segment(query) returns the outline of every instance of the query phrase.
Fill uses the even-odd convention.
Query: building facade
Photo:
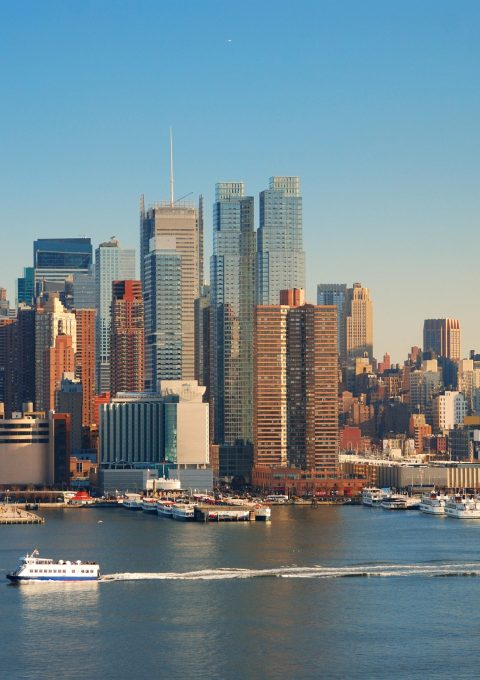
[[[300,181],[298,177],[270,177],[270,187],[260,193],[260,219],[257,237],[257,276],[256,303],[264,305],[274,305],[279,304],[280,291],[293,288],[305,289],[305,254],[303,248],[302,198],[300,194]]]
[[[119,391],[140,392],[144,390],[145,377],[144,373],[144,307],[141,282],[136,280],[126,280],[122,281],[114,281],[112,285],[111,352],[111,393],[114,397]]]
[[[203,238],[203,211],[201,221],[195,208],[192,204],[174,202],[156,203],[146,211],[142,199],[140,221],[141,225],[140,243],[141,280],[145,294],[149,290],[148,285],[153,290],[156,285],[154,281],[147,282],[147,257],[150,253],[151,239],[160,237],[174,240],[174,248],[180,261],[181,294],[179,310],[181,317],[181,379],[194,379],[195,368],[194,353],[195,349],[194,326],[194,303],[199,293],[200,247],[203,253],[203,239],[200,246],[200,234]],[[164,249],[162,245],[157,242],[156,248]],[[201,224],[201,232],[198,225]]]
[[[252,443],[253,317],[255,294],[255,257],[254,202],[253,197],[246,196],[243,182],[225,182],[216,184],[216,198],[213,214],[213,254],[211,260],[210,316],[211,322],[210,347],[210,400],[213,416],[213,442],[228,446]]]
[[[182,257],[178,250],[176,236],[159,236],[151,238],[150,249],[144,260],[145,345],[145,388],[157,391],[161,380],[181,379],[183,372],[182,301]]]
[[[254,369],[254,466],[292,466],[304,469],[315,469],[324,477],[335,475],[338,455],[338,371],[337,314],[335,306],[307,305],[302,301],[297,306],[281,305],[260,305],[256,307],[255,322]]]
[[[118,240],[112,238],[111,240],[100,244],[95,253],[96,305],[97,310],[96,327],[96,358],[97,366],[96,375],[98,392],[107,392],[110,388],[110,354],[112,285],[115,280],[135,280],[135,250],[122,248]]]
[[[437,355],[455,361],[459,361],[461,356],[461,336],[460,323],[457,319],[448,318],[444,319],[427,319],[424,321],[423,334],[423,348],[424,352],[433,352]]]

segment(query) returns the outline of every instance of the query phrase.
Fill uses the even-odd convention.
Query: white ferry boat
[[[139,494],[127,494],[123,502],[123,507],[129,510],[142,510],[142,496]]]
[[[420,511],[426,514],[430,514],[446,516],[445,508],[446,504],[449,499],[449,497],[443,494],[439,494],[433,491],[430,495],[424,495],[420,504]]]
[[[157,514],[157,502],[155,498],[143,498],[141,508],[143,512],[153,514]]]
[[[174,503],[172,507],[172,518],[176,520],[185,521],[194,521],[194,511],[195,505],[191,504]]]
[[[369,507],[379,507],[384,499],[388,496],[387,492],[381,489],[374,487],[365,487],[362,492],[362,504]]]
[[[156,508],[158,516],[172,518],[172,509],[175,504],[173,501],[165,500],[158,500],[156,504]]]
[[[14,583],[23,584],[31,582],[56,581],[89,581],[98,580],[100,573],[100,568],[98,564],[91,562],[56,560],[48,558],[40,558],[38,550],[34,550],[30,555],[20,558],[17,569],[13,572],[7,574],[7,578]]]
[[[397,510],[418,509],[420,505],[420,498],[416,496],[409,496],[405,494],[393,494],[388,496],[382,500],[381,505],[382,508],[388,510]]]
[[[447,501],[445,505],[445,513],[450,517],[462,519],[480,519],[480,499],[477,497],[472,497],[456,495]]]

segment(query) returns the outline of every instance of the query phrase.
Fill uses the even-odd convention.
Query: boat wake
[[[328,579],[372,577],[379,577],[383,578],[416,576],[427,577],[471,577],[480,576],[480,562],[471,563],[409,564],[358,565],[339,567],[325,567],[321,566],[303,567],[296,566],[267,569],[247,569],[229,568],[209,569],[186,572],[163,572],[117,573],[104,575],[99,580],[103,582],[124,581],[169,580],[187,580],[200,581],[263,578],[295,578]]]

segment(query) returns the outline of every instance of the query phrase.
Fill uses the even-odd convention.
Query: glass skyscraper
[[[146,388],[153,391],[159,389],[160,380],[178,380],[182,378],[182,258],[176,247],[176,239],[172,236],[158,236],[151,239],[150,252],[144,257],[145,288],[144,293],[145,315],[145,354]]]
[[[153,237],[171,238],[175,239],[175,248],[180,259],[181,269],[181,297],[179,307],[181,315],[181,348],[182,354],[181,363],[182,379],[194,379],[195,371],[195,355],[194,312],[195,300],[199,294],[200,266],[203,261],[203,256],[200,252],[203,247],[203,205],[201,201],[199,212],[192,204],[181,202],[160,202],[155,204],[146,211],[142,197],[140,220],[140,257],[142,288],[147,291],[146,278],[146,260],[150,250],[150,244]]]
[[[59,238],[57,239],[38,239],[34,241],[33,254],[35,283],[38,293],[38,286],[45,282],[63,282],[66,277],[75,273],[82,273],[87,274],[91,272],[93,259],[91,238]]]
[[[101,243],[95,252],[95,269],[97,310],[96,329],[96,351],[98,391],[105,392],[110,390],[110,344],[111,322],[112,283],[117,280],[131,280],[136,279],[135,250],[122,248],[118,240],[112,239],[107,242]]]
[[[269,189],[260,192],[260,221],[257,236],[257,304],[279,304],[280,291],[294,288],[305,289],[305,254],[303,249],[302,200],[300,193],[300,181],[298,177],[271,177]]]
[[[347,284],[317,284],[317,305],[335,305],[337,308],[338,330],[338,343],[339,353],[342,365],[344,367],[346,360],[346,318],[347,296]]]
[[[253,322],[255,291],[255,256],[254,199],[245,195],[243,182],[224,182],[216,185],[216,199],[213,212],[213,255],[211,259],[211,367],[210,402],[213,409],[214,443],[232,445],[252,442]]]

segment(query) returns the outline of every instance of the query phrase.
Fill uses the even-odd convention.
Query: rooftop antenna
[[[173,162],[173,144],[172,133],[172,129],[170,126],[170,207],[173,207],[174,203],[174,183]]]

